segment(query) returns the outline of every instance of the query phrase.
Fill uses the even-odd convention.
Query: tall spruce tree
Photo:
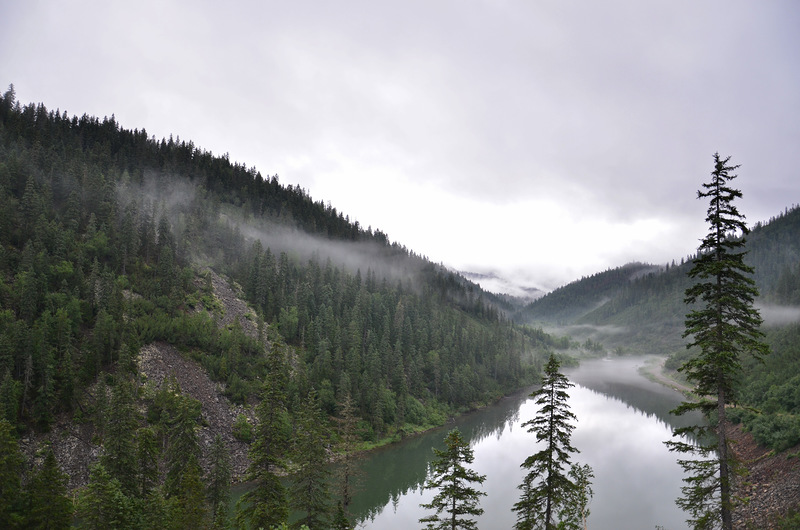
[[[330,474],[326,448],[328,444],[329,434],[327,420],[322,412],[316,391],[312,389],[301,403],[297,415],[297,424],[294,435],[293,461],[297,469],[293,475],[290,490],[290,507],[301,514],[300,518],[292,523],[292,528],[298,528],[304,524],[311,528],[329,528],[331,510],[328,480]]]
[[[217,434],[211,446],[210,453],[210,467],[206,481],[207,485],[206,490],[208,502],[213,514],[213,522],[212,527],[216,529],[227,528],[230,497],[230,487],[232,472],[230,454],[221,436]]]
[[[710,200],[706,219],[709,229],[699,248],[699,253],[688,275],[697,282],[685,291],[685,303],[692,307],[686,318],[684,338],[690,338],[686,348],[696,348],[699,353],[679,368],[693,384],[698,400],[682,403],[673,413],[680,414],[697,410],[708,416],[716,415],[715,426],[699,425],[676,429],[673,434],[681,439],[667,442],[671,450],[694,456],[679,461],[688,475],[677,504],[691,515],[689,521],[697,529],[721,528],[731,530],[734,499],[732,492],[732,477],[739,467],[730,446],[726,405],[737,402],[737,383],[742,370],[741,357],[746,354],[760,359],[769,352],[759,328],[763,320],[753,303],[759,293],[752,278],[753,268],[744,263],[745,236],[749,233],[744,217],[733,202],[742,197],[741,191],[730,186],[738,166],[729,165],[730,157],[722,159],[717,152],[711,179],[698,193],[698,198]]]
[[[558,528],[557,519],[566,522],[573,512],[570,507],[577,486],[570,478],[570,454],[579,451],[571,445],[571,434],[575,427],[576,416],[569,410],[567,389],[573,386],[564,375],[559,372],[560,363],[552,353],[545,368],[541,388],[531,394],[539,408],[536,416],[522,425],[535,435],[537,442],[543,445],[541,450],[527,458],[520,466],[528,470],[519,489],[523,492],[520,499],[512,508],[518,514],[515,528],[519,530],[531,530],[536,529],[549,530]]]
[[[338,404],[337,431],[340,441],[336,450],[342,455],[336,470],[336,493],[342,513],[339,523],[350,518],[349,507],[363,479],[363,471],[356,460],[355,453],[358,443],[357,429],[359,420],[355,412],[353,401],[348,390],[347,390]]]
[[[432,464],[432,475],[425,484],[425,489],[437,489],[438,491],[430,503],[421,504],[423,508],[436,510],[436,513],[421,519],[420,522],[427,523],[426,528],[438,530],[478,529],[475,521],[464,516],[480,516],[484,510],[478,507],[480,497],[487,494],[474,488],[473,483],[482,484],[487,477],[467,468],[464,464],[471,464],[474,460],[474,454],[468,442],[464,440],[458,429],[452,429],[445,438],[446,450],[433,449],[437,459]],[[440,516],[444,512],[446,516]]]
[[[101,530],[111,528],[131,528],[136,518],[134,503],[123,492],[118,480],[112,477],[105,469],[101,461],[90,468],[90,476],[89,483],[77,499],[77,515],[80,519],[84,528],[95,530]]]
[[[35,529],[51,529],[68,528],[71,523],[73,507],[71,500],[67,495],[67,474],[61,470],[51,448],[47,447],[42,465],[33,476],[27,487],[27,494],[28,500],[26,528]]]
[[[23,469],[24,459],[17,443],[15,428],[5,419],[0,416],[0,528],[16,528],[22,526],[23,522],[22,490],[20,478]]]
[[[253,489],[243,495],[237,503],[236,523],[240,526],[255,528],[268,528],[286,523],[289,514],[288,501],[285,487],[281,482],[279,475],[286,467],[286,454],[291,428],[287,407],[287,396],[286,389],[288,376],[286,368],[286,358],[283,344],[274,341],[267,355],[267,360],[269,373],[265,379],[260,394],[260,402],[256,409],[257,422],[254,442],[250,448],[251,463],[248,469],[247,480],[252,481],[254,485]]]
[[[108,419],[106,426],[103,446],[104,450],[101,460],[105,469],[112,477],[118,480],[125,496],[132,497],[138,493],[137,482],[138,467],[136,457],[136,441],[133,435],[137,430],[139,415],[134,400],[134,391],[133,383],[125,379],[120,379],[112,390],[112,394]]]

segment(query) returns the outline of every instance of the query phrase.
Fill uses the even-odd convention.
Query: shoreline
[[[673,376],[668,373],[665,368],[666,356],[658,355],[654,355],[638,370],[641,375],[649,380],[672,389],[682,394],[688,398],[692,398],[693,394],[693,389]]]
[[[737,496],[746,500],[734,509],[734,517],[736,528],[776,528],[781,519],[800,509],[800,445],[778,453],[758,444],[750,433],[743,430],[742,425],[730,425],[730,436],[733,443],[733,450],[746,470],[746,474],[738,479],[734,487]],[[693,394],[691,388],[671,376],[665,371],[664,364],[666,357],[659,357],[648,361],[639,371],[643,377],[677,391],[691,400]]]

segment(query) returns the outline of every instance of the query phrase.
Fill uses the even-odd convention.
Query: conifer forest
[[[394,241],[378,228],[362,226],[332,205],[313,199],[307,191],[179,138],[157,139],[141,129],[126,129],[112,117],[75,116],[37,104],[21,104],[12,84],[0,100],[0,528],[354,528],[350,505],[359,480],[356,463],[361,451],[403,440],[526,388],[543,408],[537,418],[525,418],[531,434],[531,458],[519,463],[528,473],[520,489],[517,528],[591,528],[592,469],[572,460],[570,434],[577,419],[568,409],[568,382],[558,367],[582,356],[625,355],[646,345],[686,382],[709,394],[697,347],[685,349],[684,327],[692,266],[708,249],[666,266],[632,263],[573,282],[530,304],[489,293],[459,274]],[[779,452],[800,444],[800,324],[792,322],[753,331],[759,355],[743,357],[732,374],[730,393],[709,416],[742,426],[762,445]],[[786,307],[800,304],[800,209],[788,209],[776,218],[748,229],[744,269],[754,277],[741,296],[750,302]],[[473,454],[457,429],[449,430],[445,450],[439,451],[425,487],[438,491],[425,520],[429,528],[477,528],[469,516],[481,514],[482,476],[470,470]],[[567,326],[627,326],[634,330],[623,336],[572,333]],[[231,497],[231,484],[253,485],[239,500]],[[537,454],[536,440],[550,444]]]

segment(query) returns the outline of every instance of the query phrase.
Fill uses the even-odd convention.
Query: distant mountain
[[[542,323],[568,325],[574,323],[581,317],[593,311],[618,295],[631,281],[657,269],[655,266],[641,263],[631,263],[620,267],[595,274],[570,283],[555,290],[531,302],[515,316],[516,320],[527,323]]]
[[[607,345],[622,346],[648,352],[671,352],[681,349],[684,343],[681,337],[684,319],[687,309],[683,301],[685,289],[691,284],[687,274],[691,266],[691,260],[660,266],[632,263],[587,277],[562,287],[531,303],[515,314],[514,319],[520,323],[548,326],[560,326],[579,335],[602,336]],[[754,279],[760,291],[758,306],[767,309],[763,312],[767,325],[790,322],[797,313],[786,306],[800,304],[800,209],[794,206],[766,223],[757,223],[747,237],[747,263],[755,267]]]
[[[483,273],[464,271],[459,271],[465,278],[481,286],[483,290],[493,293],[506,298],[509,303],[524,305],[545,295],[546,292],[534,286],[524,285],[517,281],[501,276],[494,272]]]

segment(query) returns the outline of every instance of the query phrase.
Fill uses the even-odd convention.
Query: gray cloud
[[[473,2],[201,2],[141,2],[125,5],[97,1],[69,4],[52,1],[4,4],[0,32],[0,62],[5,83],[15,83],[19,97],[80,114],[115,115],[124,127],[145,129],[159,138],[174,133],[201,146],[308,189],[315,199],[328,200],[364,225],[379,228],[408,247],[460,269],[502,270],[535,278],[535,285],[551,288],[582,275],[633,260],[662,263],[692,252],[703,232],[704,206],[693,197],[711,169],[711,155],[718,150],[742,165],[738,183],[745,193],[742,209],[752,223],[768,218],[798,200],[796,146],[800,144],[800,35],[800,8],[795,1],[638,2],[626,0],[595,3],[487,1]]]

